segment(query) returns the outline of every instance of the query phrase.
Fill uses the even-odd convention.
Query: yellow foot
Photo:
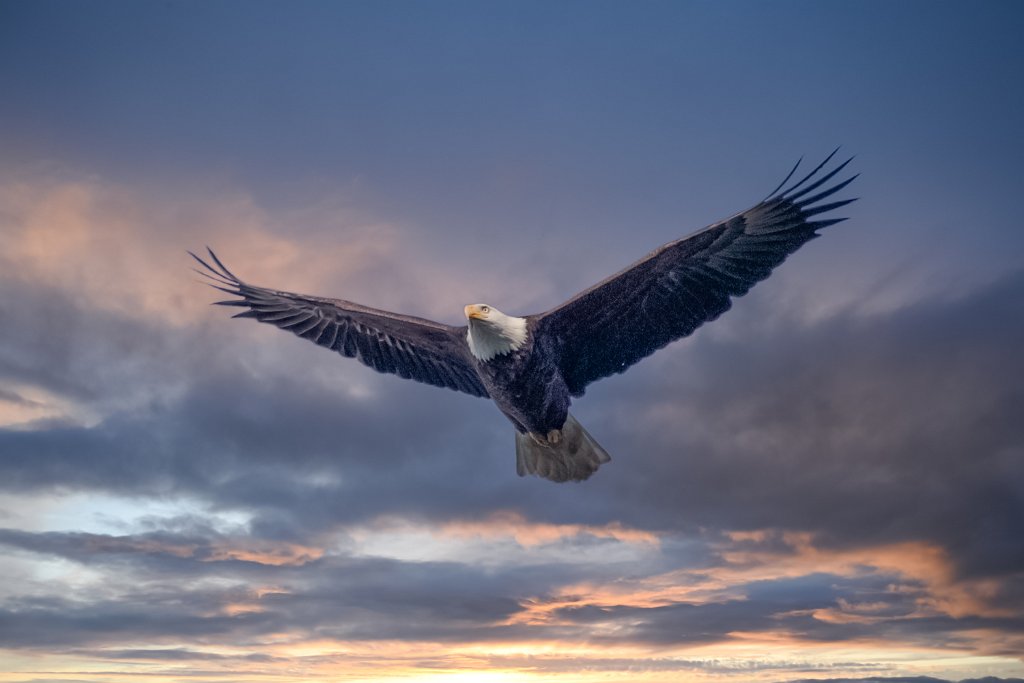
[[[540,446],[547,447],[550,445],[545,435],[535,432],[529,432],[528,435],[536,444]]]

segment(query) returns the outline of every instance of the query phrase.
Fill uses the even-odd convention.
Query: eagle
[[[384,373],[492,400],[514,426],[517,474],[531,474],[557,482],[583,481],[611,457],[569,412],[571,400],[582,396],[589,384],[624,370],[729,310],[733,298],[741,296],[822,229],[847,219],[823,215],[856,200],[846,199],[822,202],[845,188],[858,176],[832,180],[850,164],[851,158],[825,172],[837,149],[805,176],[786,187],[800,165],[800,160],[767,198],[748,209],[659,248],[619,272],[544,313],[519,317],[507,314],[486,303],[465,305],[466,326],[454,326],[341,300],[280,291],[249,284],[233,274],[208,246],[209,261],[189,252],[204,269],[196,271],[214,281],[210,285],[233,296],[213,304],[247,309],[231,317],[251,318],[274,325]]]

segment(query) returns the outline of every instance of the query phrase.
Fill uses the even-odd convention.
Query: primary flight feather
[[[673,341],[686,336],[729,309],[732,298],[741,296],[822,229],[845,218],[814,219],[855,200],[824,201],[850,184],[857,176],[829,184],[850,160],[822,174],[835,152],[803,178],[784,190],[800,162],[767,198],[749,209],[664,246],[550,311],[523,317],[509,316],[486,304],[470,304],[463,309],[468,325],[457,327],[339,300],[279,291],[251,285],[238,278],[208,249],[210,262],[192,254],[218,288],[236,298],[215,303],[247,309],[236,315],[272,324],[359,361],[380,372],[492,399],[514,426],[518,475],[533,474],[558,482],[584,480],[611,457],[568,412],[572,397],[582,396],[589,383],[622,371]]]

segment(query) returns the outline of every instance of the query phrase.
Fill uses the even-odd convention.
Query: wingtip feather
[[[852,183],[860,174],[856,174],[850,178],[833,186],[796,204],[798,208],[802,209],[830,196],[840,191]],[[795,198],[788,198],[791,202]]]
[[[796,171],[802,162],[804,157],[802,155],[794,165],[789,172],[777,186],[767,195],[763,201],[767,201],[775,197],[779,190],[786,184]]]
[[[850,199],[833,202],[808,209],[803,211],[804,216],[808,217],[836,209],[856,201],[856,197],[855,199]]]
[[[839,151],[840,147],[837,147],[820,163],[797,183],[785,190],[781,192],[781,196],[785,196],[795,191],[816,174],[833,158],[835,154]]]
[[[226,267],[209,246],[206,246],[207,251],[210,256],[217,265],[228,277],[237,282],[241,282],[241,280],[236,276]]]

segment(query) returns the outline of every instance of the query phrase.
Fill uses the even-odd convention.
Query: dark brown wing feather
[[[669,343],[687,335],[730,308],[732,298],[745,294],[752,286],[766,277],[788,256],[817,235],[816,231],[846,219],[809,220],[814,216],[846,205],[854,199],[821,204],[822,200],[845,188],[856,176],[808,196],[845,168],[850,159],[822,177],[816,177],[835,152],[794,186],[779,192],[795,171],[796,167],[767,199],[748,210],[660,248],[624,270],[576,296],[560,306],[537,317],[538,332],[553,336],[560,351],[560,368],[572,395],[580,396],[590,382],[622,371]]]
[[[248,317],[271,324],[359,361],[376,370],[440,387],[446,387],[480,397],[489,396],[474,368],[466,342],[466,327],[457,328],[424,319],[392,313],[345,301],[272,290],[247,284],[232,274],[209,249],[212,264],[189,252],[208,272],[197,271],[216,282],[213,287],[240,298],[215,303],[221,305],[243,307],[249,309],[232,317]]]

